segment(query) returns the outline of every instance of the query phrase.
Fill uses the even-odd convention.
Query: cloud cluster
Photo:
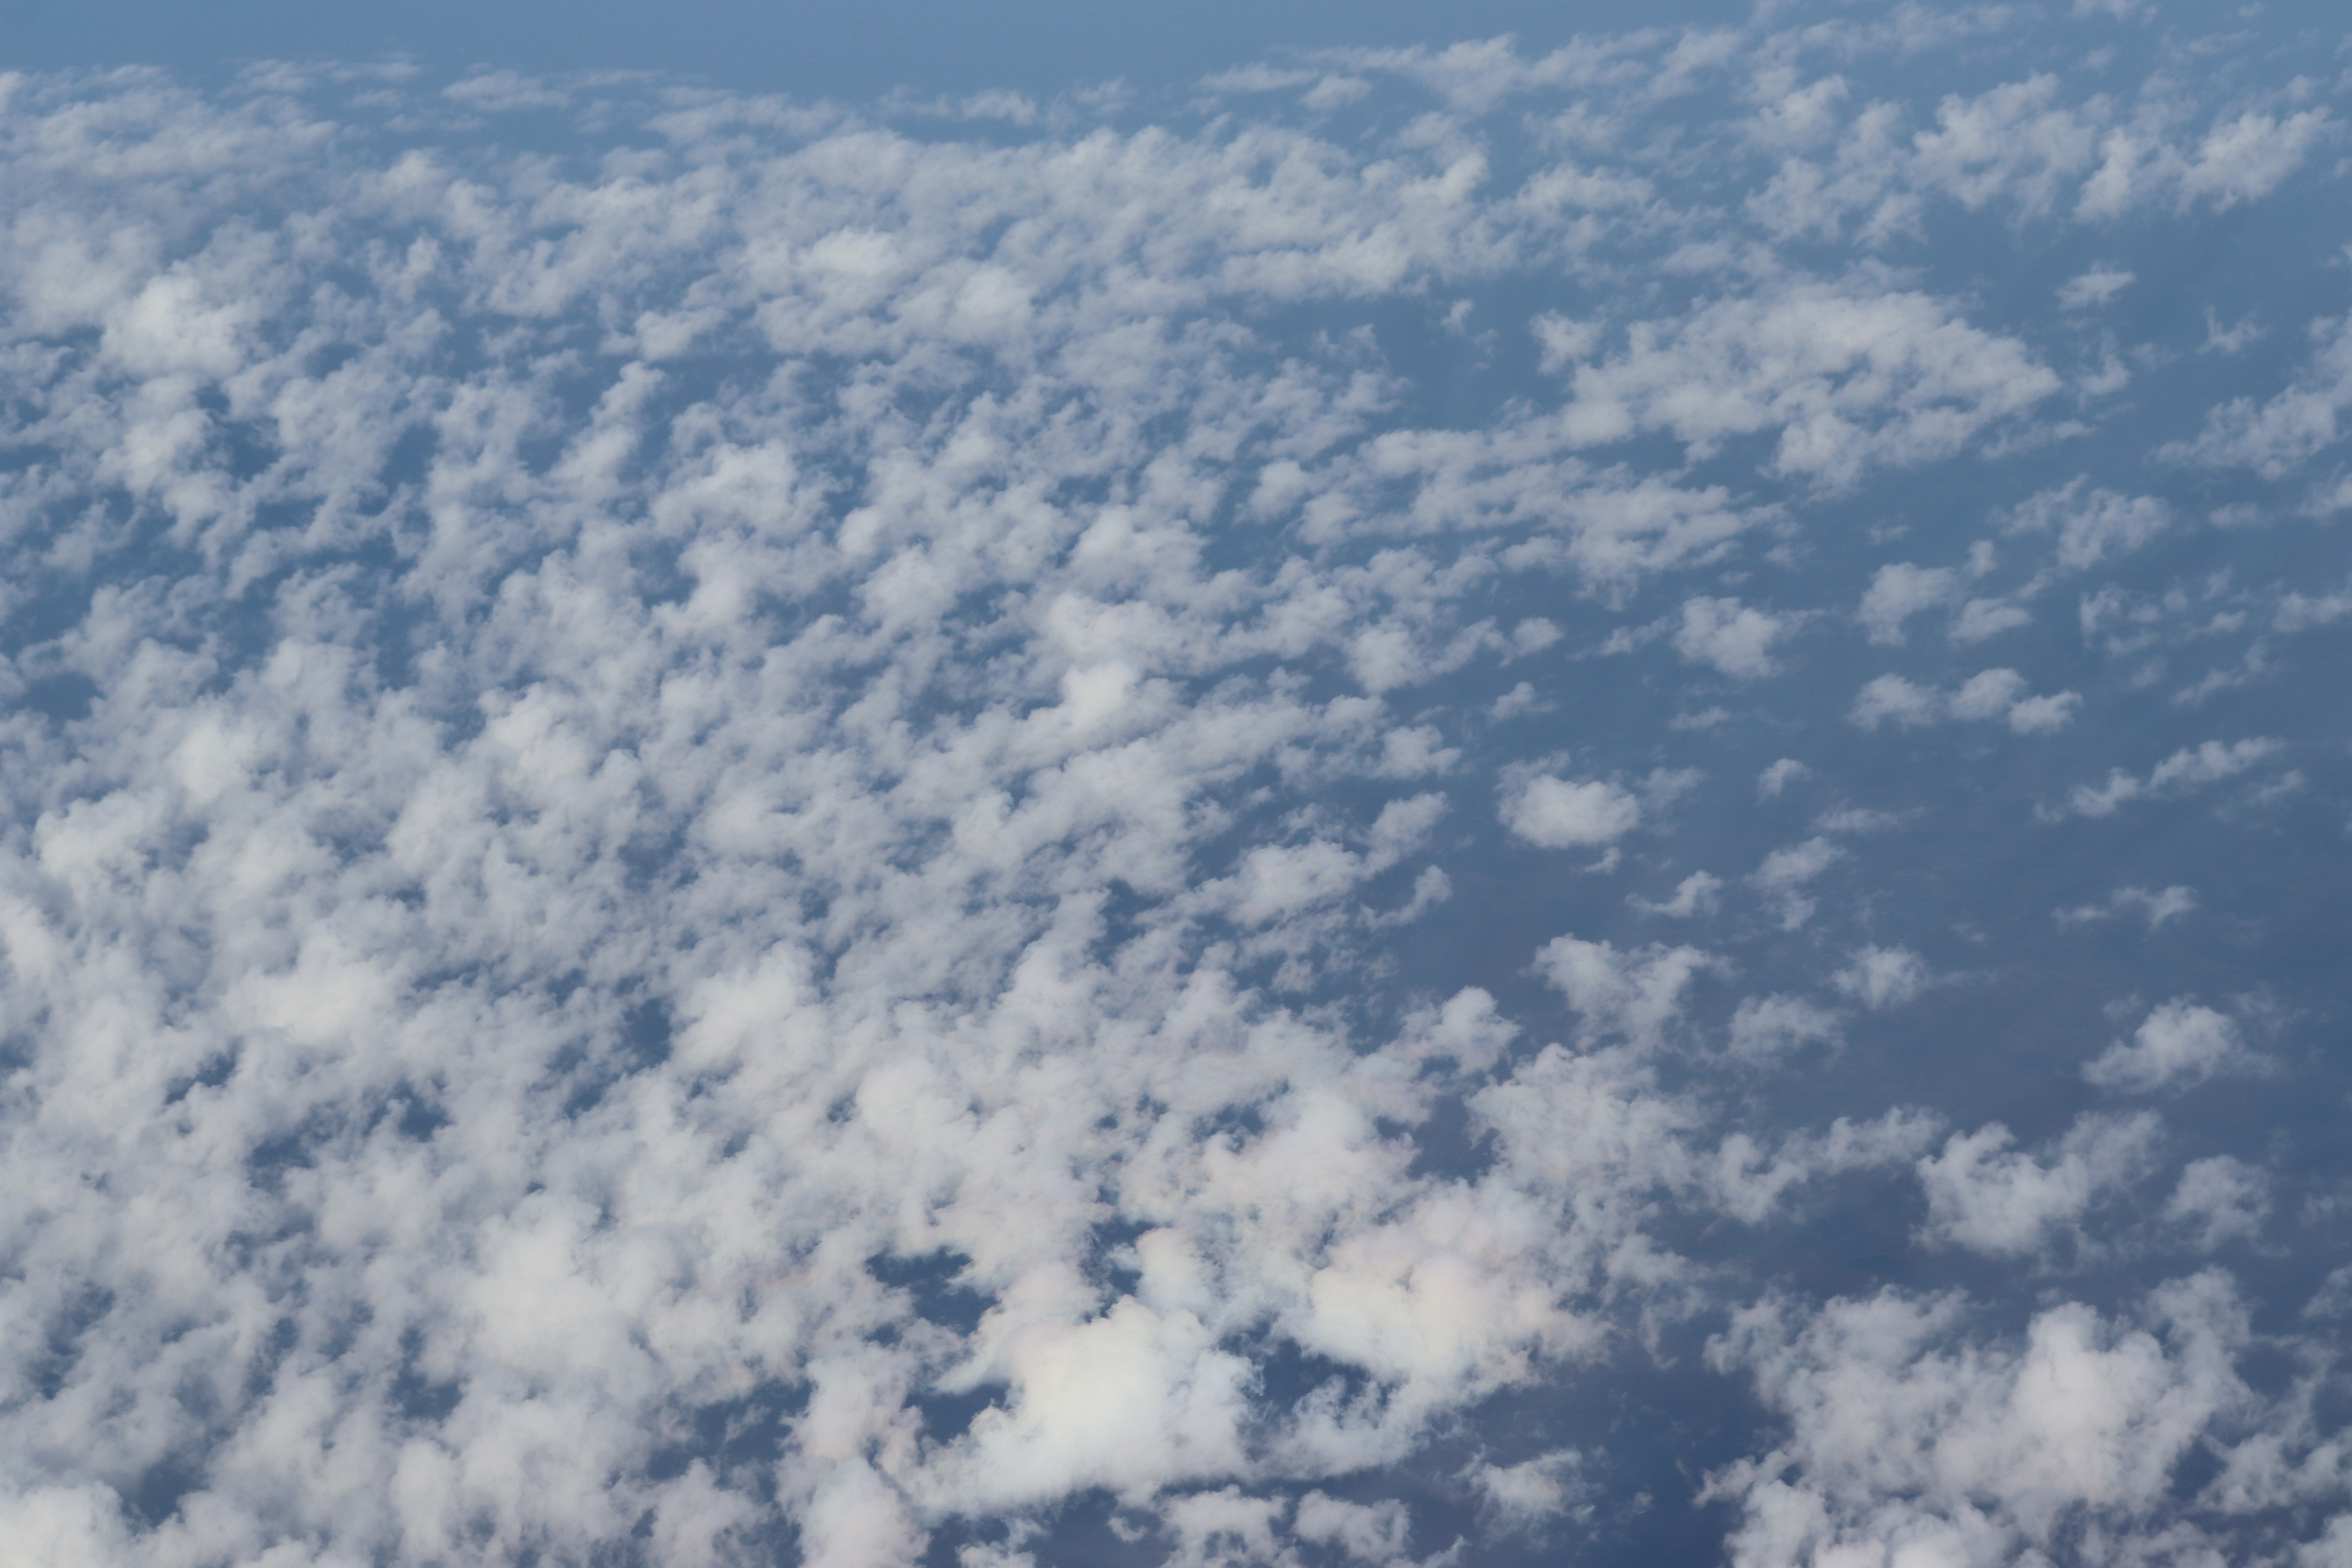
[[[1745,1517],[1732,1542],[1732,1562],[1759,1568],[1797,1563],[1930,1562],[1961,1566],[2048,1559],[2088,1529],[2128,1551],[2210,1551],[2204,1541],[2133,1542],[2132,1526],[2165,1501],[2174,1468],[2210,1420],[2240,1405],[2250,1393],[2230,1370],[2231,1352],[2249,1337],[2243,1310],[2221,1275],[2206,1273],[2170,1282],[2152,1293],[2146,1324],[2115,1321],[2075,1303],[2039,1312],[2015,1344],[1970,1341],[1958,1300],[1895,1296],[1841,1300],[1799,1327],[1771,1302],[1744,1314],[1713,1350],[1720,1363],[1752,1367],[1761,1393],[1789,1418],[1790,1442],[1765,1458],[1734,1465],[1713,1481],[1717,1493],[1739,1500]]]
[[[1617,1459],[1539,1421],[1481,1423],[1705,1333],[1782,1423],[1771,1452],[1720,1473],[1743,1563],[2051,1552],[2069,1520],[2152,1520],[2178,1456],[2253,1398],[2232,1367],[2251,1331],[2221,1275],[2190,1275],[2126,1308],[2053,1303],[2004,1338],[1956,1291],[1812,1300],[1772,1283],[1771,1243],[1830,1190],[1925,1207],[1916,1251],[2053,1269],[2101,1205],[2152,1193],[2149,1251],[2258,1242],[2288,1194],[2250,1149],[2177,1162],[2159,1111],[2090,1111],[2044,1146],[1869,1081],[1825,1110],[1813,1074],[1920,1022],[1952,986],[1885,915],[1909,868],[1843,832],[1910,818],[1850,785],[1854,729],[1992,721],[2057,748],[2105,691],[2038,666],[1851,683],[1930,609],[1966,644],[2028,623],[1986,543],[1963,568],[1814,557],[1868,486],[2031,450],[2080,389],[2074,347],[1898,251],[1930,222],[2188,221],[2310,176],[2333,112],[2230,86],[2075,96],[2053,74],[1880,101],[1861,83],[1941,24],[1902,17],[1591,41],[1532,59],[1504,42],[1339,56],[1202,83],[1198,103],[1137,119],[1114,97],[846,110],[645,83],[261,67],[210,96],[147,72],[5,84],[0,540],[0,1536],[54,1563],[905,1563],[1034,1568],[1095,1516],[1140,1560],[1397,1563],[1530,1551],[1597,1512]],[[2087,584],[2186,531],[2165,503],[2036,469],[1987,509]],[[2073,1090],[2141,1094],[2258,1068],[2235,1019],[2182,997],[2084,1066]],[[2181,461],[2267,468],[2319,455],[2332,338],[2289,389],[2215,410]],[[2326,1494],[2316,1395],[2230,1451],[2245,1510]],[[2284,742],[2202,742],[2067,797],[2079,818],[2243,774]],[[2190,905],[2180,885],[2110,902],[2162,926]],[[1807,829],[1777,819],[1819,777],[1841,805]],[[566,126],[537,152],[502,116]]]
[[[2043,733],[2065,727],[2081,703],[2080,694],[2072,691],[2039,696],[2027,695],[2025,679],[2013,668],[1981,670],[1951,691],[1924,688],[1895,674],[1878,677],[1864,685],[1850,710],[1850,721],[1867,730],[1890,722],[1901,728],[1915,728],[1949,721],[1970,721],[2003,719],[2011,731],[2021,735]]]

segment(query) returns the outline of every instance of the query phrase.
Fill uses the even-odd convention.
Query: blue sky
[[[1741,1568],[2342,1567],[2352,1559],[2352,1158],[2337,1132],[2352,1094],[2352,721],[2338,677],[2352,638],[2352,309],[2345,291],[2352,52],[2321,10],[2207,13],[2123,1],[2030,9],[1825,4],[1740,14],[1292,11],[1003,15],[436,12],[34,16],[0,111],[0,1534],[42,1568],[608,1563],[630,1568],[1730,1563]]]
[[[972,5],[940,0],[888,0],[850,6],[732,0],[690,0],[669,5],[526,0],[491,6],[431,0],[415,4],[326,5],[301,0],[231,0],[194,6],[112,0],[68,6],[52,0],[9,0],[5,56],[12,66],[45,68],[130,61],[205,70],[224,60],[406,56],[446,69],[478,64],[541,70],[639,68],[691,74],[733,89],[865,99],[901,86],[934,91],[1014,88],[1036,93],[1115,77],[1159,84],[1187,79],[1292,47],[1435,44],[1514,32],[1540,47],[1579,33],[1738,20],[1746,7],[1708,0],[1641,5],[1616,0],[1569,5],[1490,0],[1436,9],[1424,5],[1224,0],[1179,6],[1109,6],[1067,3]]]

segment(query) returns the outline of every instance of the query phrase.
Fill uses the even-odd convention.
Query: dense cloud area
[[[2351,478],[2343,43],[2253,25],[2208,37],[2121,0],[2055,11],[1777,6],[1747,28],[1276,61],[1186,90],[837,106],[725,95],[628,75],[563,81],[284,64],[203,90],[153,74],[0,79],[0,1542],[33,1568],[417,1565],[1718,1563],[1752,1568],[2352,1563],[2347,910]]]

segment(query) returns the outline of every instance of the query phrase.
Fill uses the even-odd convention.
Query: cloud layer
[[[1634,1460],[1575,1419],[1586,1389],[1693,1366],[1762,1414],[1743,1454],[1656,1458],[1744,1563],[2325,1561],[2345,1534],[2334,1362],[2278,1317],[2276,1253],[2342,1236],[2344,1165],[2195,1119],[2186,1093],[2307,1097],[2337,1081],[2293,1043],[2326,984],[2265,958],[2238,860],[2307,855],[2342,781],[2293,703],[2241,721],[2182,694],[2258,688],[2331,634],[2332,381],[2344,334],[2315,314],[2294,356],[2206,392],[2221,350],[2115,336],[2164,236],[2333,190],[2337,86],[2242,69],[2077,80],[2137,23],[1835,15],[1725,32],[1324,56],[1141,105],[1113,93],[848,110],[661,85],[268,66],[210,95],[146,74],[6,82],[0,714],[0,1533],[43,1564],[952,1562],[1398,1563],[1642,1550]],[[1996,307],[1941,241],[2070,257],[2031,309]],[[2100,847],[2158,813],[2210,858],[2189,869]],[[2138,494],[2150,467],[2255,488],[2191,503]],[[2265,522],[2276,558],[2209,554]],[[1881,1252],[1826,1235],[1866,1209]]]

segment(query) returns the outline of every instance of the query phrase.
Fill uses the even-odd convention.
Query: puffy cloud
[[[1915,999],[1932,981],[1927,966],[1919,954],[1905,948],[1871,946],[1857,951],[1851,964],[1835,974],[1832,982],[1842,992],[1873,1011],[1895,1007]]]
[[[2018,734],[2047,733],[2069,725],[2082,699],[2073,691],[2038,696],[2026,695],[2026,680],[2017,670],[2003,668],[1981,671],[1950,691],[1920,686],[1895,674],[1878,677],[1864,684],[1848,712],[1849,721],[1872,731],[1889,721],[1902,728],[1917,728],[1952,721],[1977,721],[2000,718]]]
[[[2063,487],[2037,494],[2013,510],[2007,525],[2012,532],[2047,532],[2055,534],[2055,560],[2062,571],[2078,572],[2141,549],[2171,525],[2170,510],[2159,498],[2126,496],[2105,489],[2084,489],[2084,480],[2078,479]]]
[[[1777,994],[1746,999],[1736,1009],[1729,1029],[1727,1047],[1735,1058],[1769,1063],[1809,1044],[1837,1042],[1842,1033],[1842,1021],[1837,1014],[1799,997]]]
[[[2058,300],[2063,308],[2072,310],[2103,307],[2135,280],[2135,275],[2126,269],[2099,266],[2083,273],[2060,287]]]
[[[1633,903],[1645,912],[1675,919],[1683,919],[1713,912],[1718,901],[1723,883],[1721,879],[1703,870],[1692,872],[1678,883],[1673,896],[1665,900],[1654,901],[1634,898]]]
[[[2264,1060],[2245,1047],[2238,1024],[2229,1016],[2185,998],[2178,998],[2153,1008],[2127,1042],[2117,1042],[2083,1068],[2084,1079],[2101,1087],[2137,1092],[2198,1084],[2221,1073],[2261,1071]]]
[[[1163,1314],[1132,1299],[1115,1303],[1102,1315],[1074,1323],[1051,1311],[1033,1320],[1018,1281],[976,1331],[989,1363],[1008,1383],[1009,1403],[982,1411],[940,1462],[929,1484],[932,1500],[976,1511],[1008,1510],[1097,1487],[1146,1497],[1175,1483],[1231,1474],[1244,1468],[1243,1428],[1248,1417],[1249,1363],[1214,1347],[1214,1335],[1196,1318],[1181,1309]]]
[[[2315,352],[2292,385],[2262,401],[2242,395],[2210,410],[2195,439],[2167,445],[2160,454],[2174,460],[2217,468],[2246,468],[2271,479],[2288,474],[2337,441],[2341,413],[2352,404],[2352,318],[2314,322]]]
[[[1757,788],[1759,799],[1779,798],[1790,783],[1809,776],[1811,771],[1804,763],[1784,756],[1769,765],[1758,774]]]
[[[1683,993],[1693,979],[1714,963],[1710,956],[1698,949],[1656,945],[1623,953],[1607,942],[1593,942],[1565,934],[1545,944],[1537,953],[1536,969],[1585,1020],[1585,1029],[1597,1036],[1620,1035],[1637,1046],[1657,1045],[1680,1019]]]
[[[1582,1503],[1591,1491],[1581,1473],[1582,1455],[1574,1449],[1556,1450],[1510,1466],[1479,1465],[1470,1477],[1488,1506],[1510,1528],[1525,1531],[1539,1529],[1545,1521]]]
[[[0,83],[10,185],[0,331],[15,456],[0,469],[0,1537],[58,1563],[579,1561],[902,1563],[950,1549],[976,1568],[1050,1561],[1071,1499],[1097,1490],[1176,1562],[1404,1559],[1432,1463],[1491,1533],[1577,1528],[1618,1461],[1545,1434],[1491,1454],[1457,1440],[1506,1390],[1548,1409],[1603,1352],[1630,1361],[1735,1287],[1670,1238],[1775,1222],[1808,1182],[1923,1180],[1932,1242],[2023,1258],[2095,1210],[2153,1134],[2098,1119],[2031,1154],[1897,1103],[1816,1126],[1806,1069],[1853,1016],[1797,994],[1859,938],[1813,902],[1832,866],[1879,898],[1878,812],[1838,811],[1756,866],[1762,930],[1714,874],[1641,862],[1636,827],[1704,823],[1710,857],[1761,854],[1692,763],[1801,748],[1843,800],[1843,742],[1718,684],[1775,674],[1798,626],[1836,627],[1817,512],[1888,471],[2026,449],[2061,362],[1933,266],[1807,249],[1848,224],[1888,258],[1935,208],[2059,216],[2080,188],[2226,205],[2277,185],[2327,132],[2324,118],[2206,102],[2147,125],[2047,76],[1909,109],[1869,83],[1944,23],[1861,24],[1351,55],[1209,84],[1207,100],[1281,91],[1298,108],[1152,111],[1005,93],[847,110],[640,84],[478,74],[449,87],[274,66],[209,99],[151,74]],[[1769,1390],[1794,1433],[1749,1516],[1816,1506],[1829,1542],[1882,1506],[1917,1541],[1981,1500],[1987,1542],[2040,1541],[2050,1498],[2121,1509],[2143,1494],[2116,1432],[2178,1447],[2147,1408],[2190,1342],[2184,1307],[2154,1360],[2123,1323],[2047,1313],[2027,1352],[1843,1341],[1852,1304],[1789,1313]],[[1669,897],[1586,900],[1540,948],[1515,901],[1557,870],[1438,789],[1498,776],[1502,830],[1538,847],[1617,848]],[[2087,479],[2026,503],[2068,570],[2101,572],[2172,525],[2168,511]],[[2184,1169],[2164,1216],[2172,1246],[2253,1241],[2286,1179],[2221,1154]],[[1859,612],[1877,642],[1932,609],[1966,642],[2022,622],[1967,568],[1882,567]],[[1664,689],[1588,707],[1572,662],[1631,605],[1725,705]],[[2324,362],[2284,395],[2216,413],[2199,461],[2316,453],[2334,431]],[[1887,1468],[1861,1479],[1798,1394],[1830,1346],[1904,1416]],[[1423,317],[1452,353],[1523,357],[1553,378],[1461,415],[1391,330]],[[2127,1089],[2242,1066],[2183,1012],[2090,1069]],[[2072,710],[2005,668],[1916,696],[1923,712],[2054,730]],[[2267,755],[2256,742],[2185,752],[2094,800],[2194,788]],[[1859,1007],[1895,1005],[1925,978],[1916,955],[1867,948],[1829,982]],[[1643,921],[1721,913],[1706,949],[1644,942]],[[521,158],[484,126],[528,110],[554,144]],[[1813,771],[1785,757],[1755,775],[1763,800]],[[1466,928],[1491,991],[1446,972]],[[2068,1428],[2039,1390],[2097,1392]],[[2017,1489],[2058,1448],[2072,1479]]]
[[[2159,1129],[2154,1115],[2127,1117],[2084,1116],[2057,1142],[2047,1163],[2011,1148],[2012,1133],[1997,1122],[1971,1133],[1954,1134],[1940,1153],[1920,1162],[1919,1174],[1927,1197],[1928,1217],[1922,1234],[1932,1241],[1996,1256],[2032,1254],[2045,1246],[2055,1230],[2078,1226],[2096,1200],[2128,1184],[2147,1170]]]
[[[2247,1394],[2231,1357],[2249,1339],[2243,1311],[2222,1276],[2208,1274],[2171,1282],[2152,1294],[2145,1325],[2114,1321],[2076,1301],[2042,1310],[2014,1342],[1964,1338],[1965,1305],[1958,1297],[1915,1299],[1894,1293],[1834,1302],[1810,1322],[1773,1302],[1746,1311],[1711,1351],[1718,1364],[1750,1368],[1764,1399],[1789,1422],[1789,1438],[1769,1458],[1729,1467],[1713,1479],[1714,1494],[1738,1500],[1745,1517],[1731,1543],[1731,1561],[1748,1568],[1829,1562],[1930,1562],[1985,1567],[2050,1552],[2071,1521],[2086,1519],[2128,1550],[2166,1541],[2172,1468],[2214,1421],[2238,1408]]]
[[[2180,185],[2184,200],[2203,199],[2222,209],[2268,194],[2300,164],[2310,149],[2332,137],[2339,126],[2323,110],[2305,110],[2284,117],[2250,110],[2227,122],[2216,124],[2201,140],[2189,166],[2180,173]]]
[[[1950,621],[1948,635],[1955,644],[1975,643],[2029,622],[2031,615],[2017,604],[1997,597],[1967,597],[1967,584],[1992,569],[1991,548],[1980,541],[1967,569],[1921,567],[1909,563],[1892,563],[1879,567],[1858,606],[1858,615],[1872,643],[1900,646],[1906,639],[1906,622],[1924,611],[1956,604],[1959,606]]]
[[[1790,620],[1744,605],[1736,598],[1699,597],[1685,601],[1674,638],[1675,649],[1689,662],[1708,666],[1734,679],[1752,679],[1773,674],[1779,668],[1769,650],[1790,628]]]
[[[1817,836],[1770,852],[1747,879],[1778,906],[1781,923],[1790,930],[1805,923],[1815,910],[1814,901],[1801,891],[1835,863],[1846,858],[1846,851],[1825,837]]]
[[[1905,562],[1881,566],[1861,601],[1859,615],[1872,643],[1898,644],[1904,641],[1904,624],[1911,616],[1950,601],[1959,591],[1961,574],[1950,568],[1924,569]]]
[[[2195,1229],[2198,1247],[2208,1252],[2231,1240],[2252,1240],[2258,1235],[2270,1208],[2269,1181],[2263,1170],[2223,1154],[2195,1161],[2186,1166],[2164,1212],[2166,1219]]]
[[[1974,643],[2028,624],[2032,621],[2031,614],[2016,604],[1997,598],[1979,597],[1968,600],[1953,621],[1949,635],[1954,642],[1963,644]]]
[[[1778,433],[1771,466],[1789,475],[1836,485],[1852,484],[1871,468],[1920,463],[1949,455],[1979,432],[2032,408],[2057,389],[2057,378],[2018,342],[1970,327],[1945,302],[1914,292],[1877,292],[1805,282],[1762,299],[1726,299],[1707,304],[1680,322],[1638,322],[1623,354],[1579,365],[1561,428],[1578,445],[1601,445],[1653,429],[1667,432],[1702,456],[1737,437]]]
[[[1502,818],[1513,834],[1542,847],[1554,848],[1607,846],[1632,830],[1641,820],[1641,805],[1637,796],[1606,781],[1567,781],[1546,773],[1535,775],[1506,800]]]
[[[718,1561],[790,1521],[811,1562],[905,1562],[944,1520],[1283,1472],[1307,1477],[1402,1458],[1433,1415],[1589,1342],[1559,1225],[1507,1185],[1451,1208],[1409,1165],[1434,1061],[1468,1079],[1498,1067],[1518,1026],[1464,989],[1366,1058],[1252,983],[1307,988],[1444,895],[1428,852],[1447,802],[1381,785],[1360,814],[1328,809],[1327,785],[1444,774],[1460,747],[1376,698],[1303,692],[1290,668],[1345,668],[1374,691],[1547,645],[1534,620],[1507,637],[1460,612],[1496,567],[1470,529],[1342,560],[1287,542],[1244,572],[1211,561],[1198,521],[1224,496],[1328,459],[1327,497],[1395,458],[1435,513],[1487,492],[1486,528],[1534,535],[1564,473],[1512,435],[1470,457],[1361,445],[1396,391],[1339,350],[1321,365],[1265,354],[1208,303],[1395,281],[1381,194],[1317,241],[1293,226],[1328,174],[1313,144],[1271,130],[1221,178],[1166,132],[983,149],[832,121],[747,131],[757,105],[672,105],[650,129],[691,155],[519,170],[501,156],[378,150],[173,96],[100,104],[153,172],[97,192],[68,167],[14,252],[12,332],[79,334],[44,363],[59,472],[179,532],[168,563],[58,516],[95,596],[49,655],[90,680],[77,781],[48,730],[10,728],[9,1004],[49,1017],[31,1061],[50,1131],[9,1146],[13,1187],[50,1194],[9,1236],[42,1283],[10,1306],[69,1347],[54,1397],[10,1405],[8,1446],[63,1455],[75,1485],[25,1492],[25,1535],[111,1557],[164,1549],[251,1560],[296,1539],[362,1558],[586,1556],[640,1533],[672,1562]],[[1583,475],[1568,556],[1644,571],[1737,532],[1718,502]],[[227,116],[203,177],[308,184],[310,238],[170,230],[167,188]],[[1102,211],[1255,204],[1265,156],[1293,160],[1258,243],[1102,235]],[[1262,1405],[1265,1360],[1298,1352],[1380,1385],[1380,1410]],[[147,1126],[145,1152],[103,1156],[150,1196],[130,1206],[51,1181],[105,1125]],[[162,1536],[102,1501],[175,1463],[187,1480]],[[697,361],[730,334],[835,380]],[[70,96],[16,109],[15,147],[87,120]],[[1143,1228],[1123,1290],[1087,1275],[1112,1225]],[[898,1280],[936,1265],[972,1305],[963,1320]],[[531,85],[477,79],[460,98],[486,113]],[[961,1426],[930,1425],[936,1397],[982,1402]],[[751,1462],[709,1433],[765,1431]],[[1315,281],[1336,237],[1360,254]],[[1392,870],[1413,892],[1367,907]]]
[[[2074,814],[2090,817],[2110,816],[2120,805],[2135,799],[2181,793],[2241,774],[2279,752],[2283,744],[2273,738],[2257,737],[2232,742],[2209,741],[2179,750],[2157,763],[2144,779],[2116,768],[2101,786],[2078,785],[2071,792],[2068,803]]]
[[[1333,1546],[1355,1561],[1374,1563],[1394,1563],[1407,1557],[1412,1519],[1404,1505],[1393,1500],[1376,1504],[1352,1503],[1312,1490],[1299,1500],[1291,1524],[1291,1532],[1303,1541]]]

